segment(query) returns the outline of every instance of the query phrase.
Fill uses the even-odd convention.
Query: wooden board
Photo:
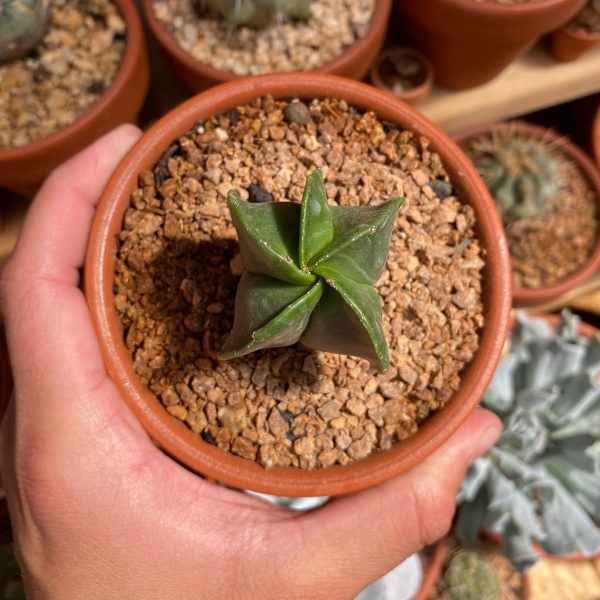
[[[452,132],[471,125],[510,118],[551,106],[600,91],[600,46],[585,54],[576,61],[569,63],[558,63],[552,59],[544,44],[540,43],[531,50],[521,59],[510,66],[499,76],[490,82],[478,87],[461,91],[446,90],[434,87],[429,97],[415,107],[447,131]]]

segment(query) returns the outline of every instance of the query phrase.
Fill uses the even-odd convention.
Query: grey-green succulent
[[[242,25],[254,27],[263,27],[271,23],[277,15],[284,15],[288,17],[305,20],[310,16],[310,7],[312,0],[196,0],[200,9],[209,9],[225,20],[237,26]]]
[[[470,467],[458,496],[459,510],[457,533],[463,542],[474,545],[480,528],[484,527],[503,536],[503,551],[519,570],[528,569],[539,557],[534,545],[535,541],[550,555],[566,555],[578,552],[587,557],[600,551],[600,341],[598,337],[586,338],[578,333],[578,318],[566,311],[555,331],[547,322],[518,313],[510,341],[510,350],[503,358],[482,403],[502,418],[505,432],[492,449]]]
[[[318,170],[307,177],[302,202],[268,202],[257,204],[242,201],[234,191],[229,194],[228,205],[238,236],[241,256],[245,269],[237,289],[233,329],[219,355],[221,359],[236,358],[257,350],[291,345],[300,342],[313,349],[366,358],[383,372],[389,367],[389,354],[383,330],[381,301],[374,286],[384,270],[396,216],[404,199],[393,198],[378,206],[328,206],[322,172]]]
[[[556,198],[559,190],[558,178],[559,162],[549,150],[548,144],[540,139],[508,130],[496,132],[491,136],[472,140],[467,151],[473,156],[474,164],[485,182],[503,218],[510,220],[541,217]]]
[[[475,550],[461,549],[449,560],[443,576],[444,589],[452,600],[496,600],[500,595],[500,581],[494,567],[482,554]]]
[[[48,0],[0,0],[0,61],[15,59],[25,55],[35,47],[43,37],[46,31],[48,20]]]

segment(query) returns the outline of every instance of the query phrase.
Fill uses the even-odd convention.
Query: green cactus
[[[313,349],[366,358],[383,371],[389,367],[388,350],[381,323],[382,311],[380,300],[373,286],[384,270],[395,219],[403,198],[394,198],[379,206],[328,206],[322,173],[317,170],[307,178],[302,203],[286,202],[271,202],[256,204],[243,202],[233,190],[228,197],[228,206],[238,234],[242,260],[245,268],[236,295],[234,327],[220,354],[221,359],[236,358],[259,349],[291,345],[299,341]]]
[[[452,600],[494,600],[500,596],[500,581],[491,563],[477,551],[464,549],[457,552],[450,561],[444,573],[444,581],[446,590]]]
[[[197,0],[200,8],[207,8],[221,16],[225,20],[235,25],[245,25],[255,27],[263,27],[271,23],[275,15],[285,15],[289,17],[306,20],[310,15],[310,5],[312,0]]]
[[[45,34],[48,20],[48,0],[0,0],[0,61],[15,59],[25,55],[36,46]]]
[[[475,166],[485,181],[503,217],[509,220],[538,217],[543,215],[557,194],[559,187],[557,182],[558,162],[548,151],[547,143],[536,138],[515,135],[514,132],[497,133],[490,139],[479,140],[471,144]]]

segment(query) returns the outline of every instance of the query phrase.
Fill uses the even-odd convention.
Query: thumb
[[[443,536],[449,528],[454,511],[456,494],[469,464],[488,449],[501,434],[501,424],[498,418],[487,410],[477,409],[446,443],[414,469],[394,479],[364,491],[335,499],[321,509],[299,516],[293,525],[299,527],[302,544],[296,544],[299,564],[307,565],[303,570],[304,584],[314,582],[315,590],[323,590],[323,581],[334,587],[327,598],[351,598],[367,585],[393,568],[407,557]]]

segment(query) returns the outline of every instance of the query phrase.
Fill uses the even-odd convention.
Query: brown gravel
[[[559,186],[559,192],[551,205],[543,216],[536,218],[505,220],[504,224],[508,240],[511,257],[514,287],[523,288],[540,288],[557,283],[575,271],[589,258],[598,241],[598,198],[589,181],[574,162],[556,148],[549,148],[549,152],[558,160],[557,182]],[[467,152],[471,158],[477,159],[477,152],[473,149],[483,138],[479,137],[470,139],[466,146]]]
[[[480,539],[476,549],[480,553],[486,558],[494,569],[499,579],[501,588],[500,595],[492,600],[518,600],[523,597],[523,576],[519,573],[505,556],[501,552],[498,546],[488,540]],[[429,596],[428,600],[455,600],[455,597],[451,596],[446,588],[443,576],[445,570],[454,556],[463,548],[456,538],[450,536],[447,540],[448,545],[448,549],[442,569],[442,575],[438,578],[435,589]]]
[[[573,31],[580,31],[586,34],[595,34],[600,33],[600,0],[589,0],[584,7],[567,26]]]
[[[51,19],[48,31],[40,44],[26,57],[0,64],[0,147],[21,146],[48,135],[72,122],[92,105],[112,82],[119,68],[125,45],[125,23],[114,4],[106,0],[50,0],[50,11]]]
[[[279,71],[302,71],[314,69],[336,58],[349,46],[366,33],[376,5],[376,0],[313,0],[311,7],[311,17],[305,22],[280,20],[263,29],[244,27],[235,28],[230,24],[218,18],[200,17],[190,2],[178,0],[154,0],[154,8],[157,18],[164,23],[181,47],[199,61],[220,70],[242,75],[247,75]]]
[[[457,199],[438,156],[430,151],[428,142],[377,120],[373,113],[360,113],[341,100],[312,101],[307,125],[285,122],[286,103],[267,98],[203,122],[172,145],[151,172],[143,171],[119,236],[115,283],[115,304],[137,373],[174,416],[211,443],[267,467],[283,464],[309,469],[357,460],[413,434],[426,415],[444,405],[460,384],[460,372],[478,349],[478,330],[483,326],[481,291],[482,250],[473,233],[474,211]],[[373,371],[366,360],[303,349],[297,346],[253,353],[239,360],[219,361],[215,359],[232,326],[235,291],[242,268],[234,230],[226,206],[226,193],[234,187],[244,200],[259,187],[274,199],[300,201],[306,176],[317,167],[322,169],[330,202],[355,205],[381,201],[396,194],[406,196],[392,240],[387,268],[377,286],[383,300],[384,324],[392,366],[385,375]]]

